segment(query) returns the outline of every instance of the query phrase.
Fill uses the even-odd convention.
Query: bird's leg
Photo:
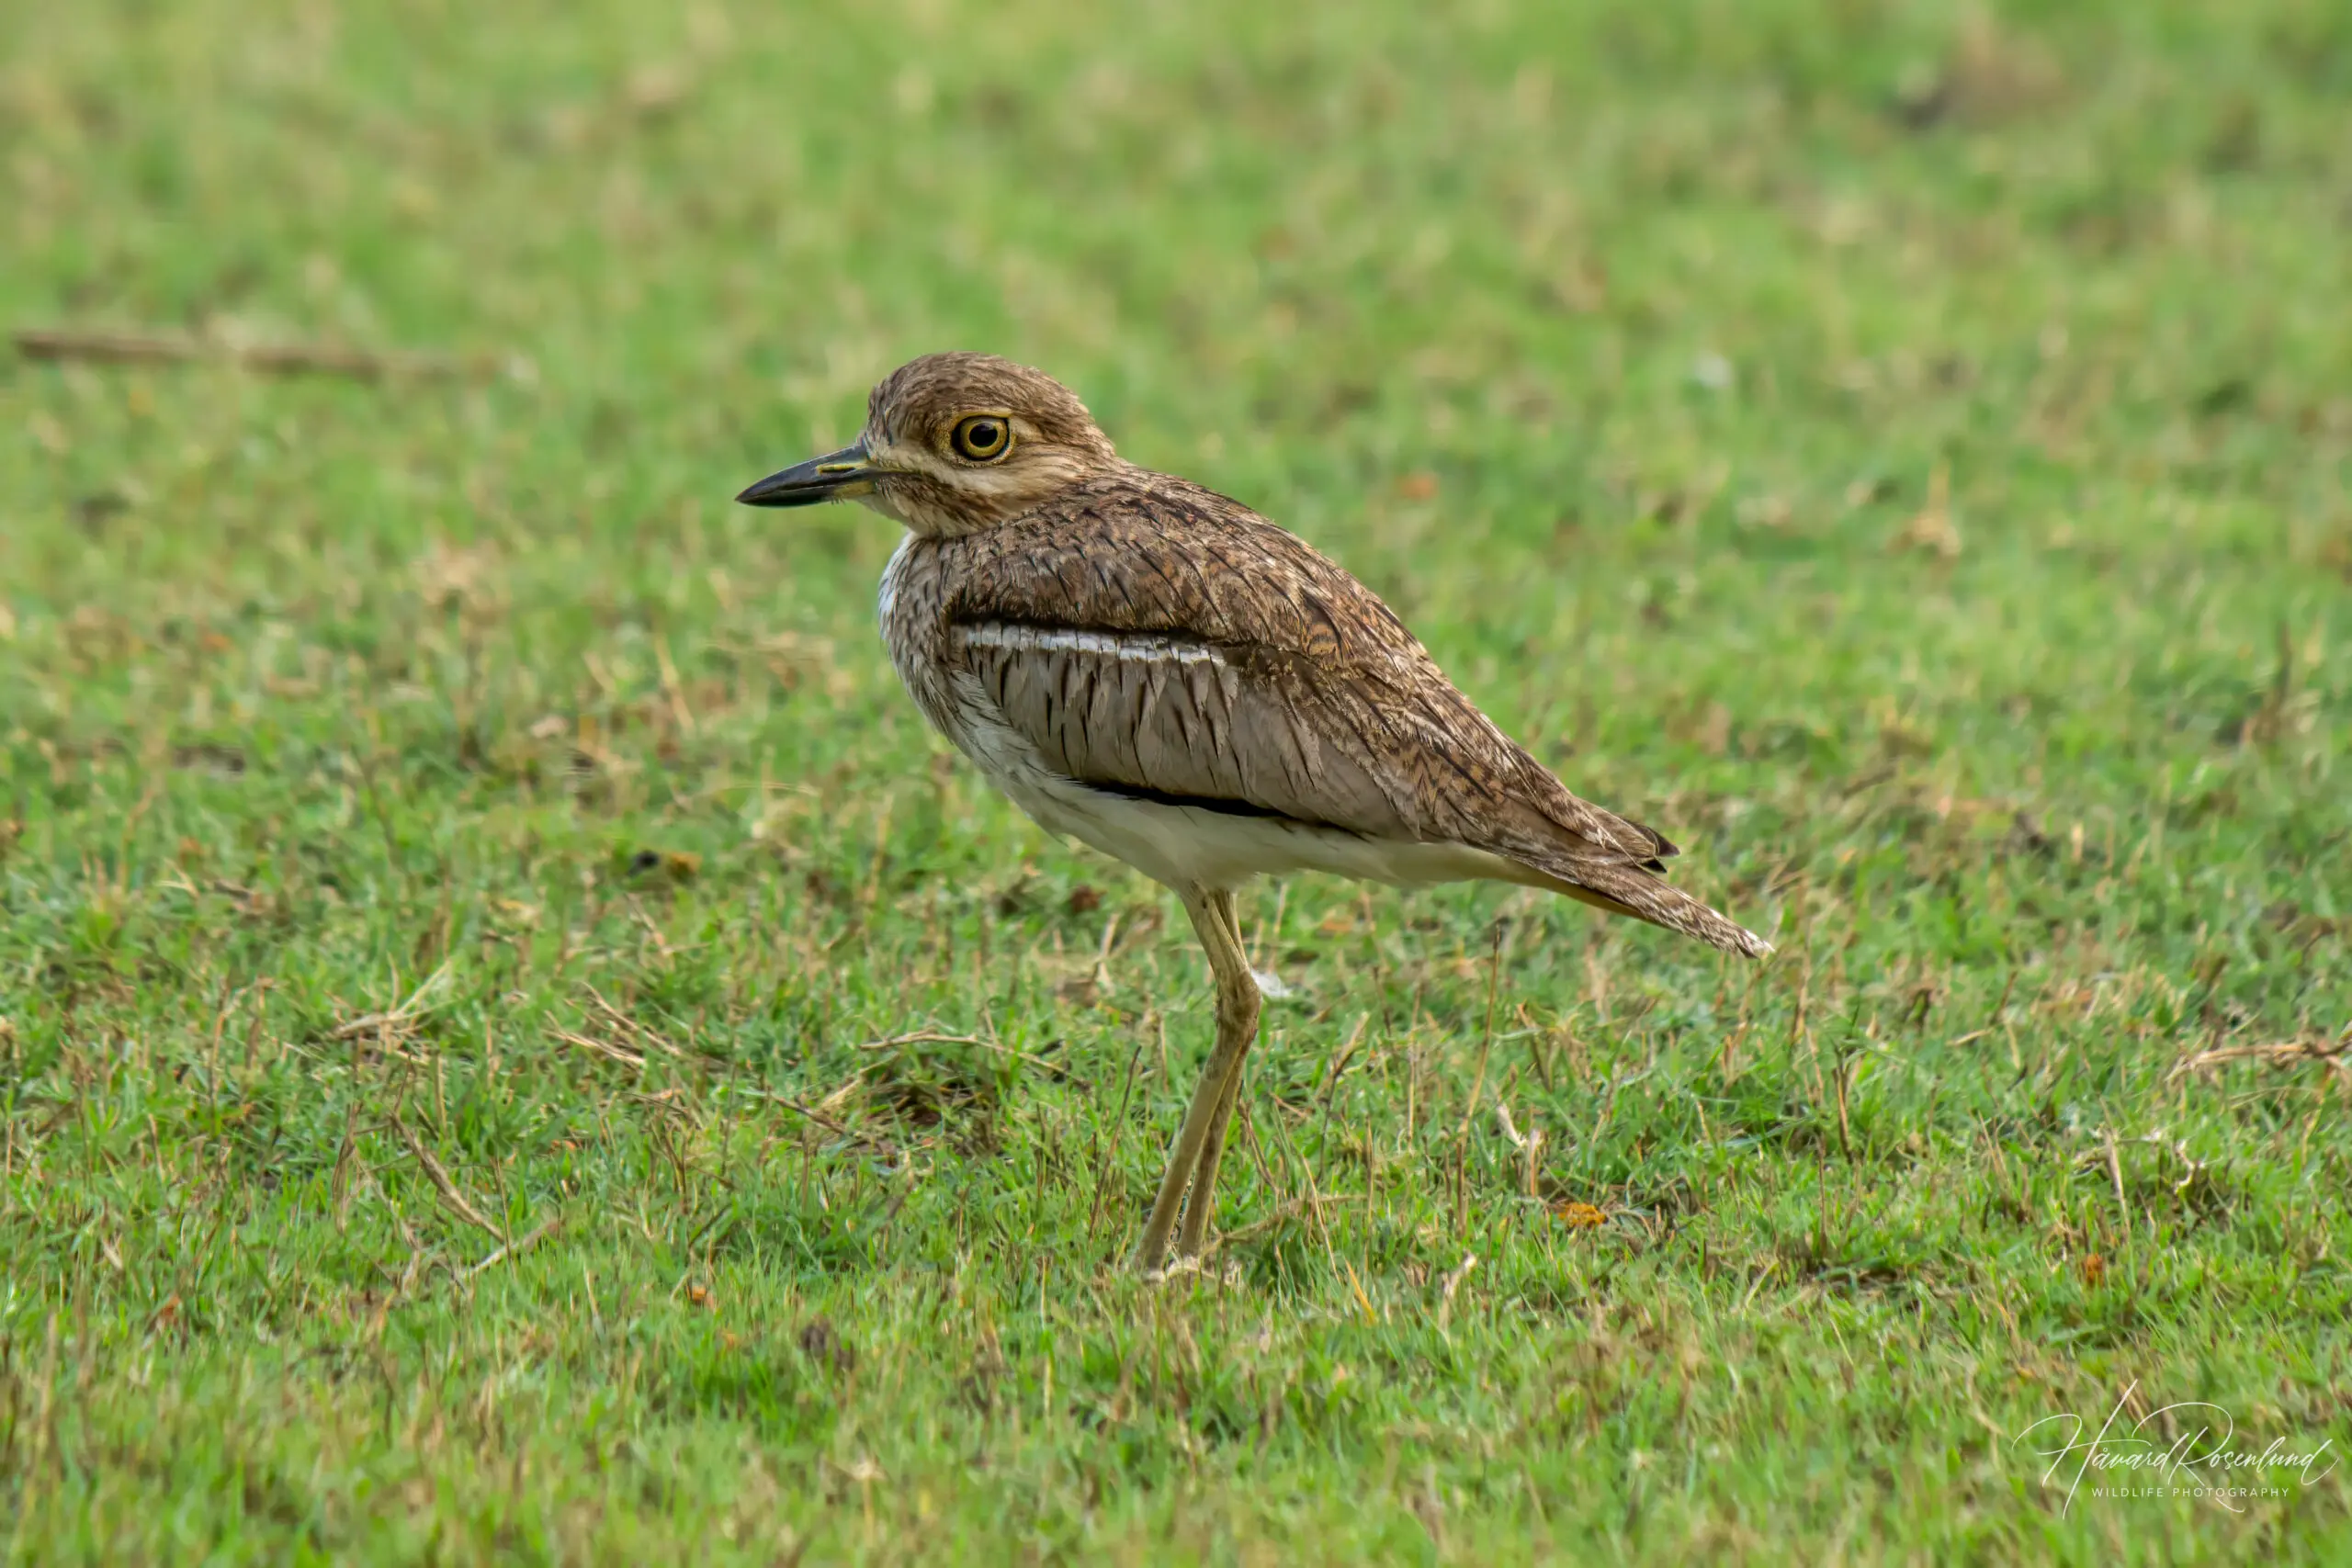
[[[1216,1040],[1175,1141],[1135,1260],[1137,1268],[1145,1272],[1159,1267],[1187,1188],[1198,1170],[1213,1128],[1230,1109],[1227,1086],[1238,1077],[1239,1062],[1254,1038],[1259,1014],[1259,993],[1230,917],[1230,899],[1223,895],[1195,891],[1183,894],[1186,909],[1205,949],[1216,987]]]
[[[1215,913],[1220,917],[1249,989],[1250,1014],[1243,1049],[1236,1053],[1221,1090],[1218,1107],[1199,1152],[1177,1245],[1178,1256],[1197,1256],[1204,1250],[1214,1213],[1214,1197],[1220,1162],[1237,1106],[1243,1077],[1243,1060],[1249,1044],[1255,1040],[1261,994],[1254,976],[1249,970],[1233,897],[1228,891],[1211,895]],[[1225,1002],[1222,986],[1219,997],[1221,1030]]]

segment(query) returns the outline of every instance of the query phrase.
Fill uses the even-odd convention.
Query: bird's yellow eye
[[[952,438],[956,453],[975,462],[993,462],[1008,455],[1012,446],[1012,434],[1009,421],[1000,415],[981,414],[965,418],[955,428]]]

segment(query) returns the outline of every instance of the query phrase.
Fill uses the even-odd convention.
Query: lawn
[[[2352,1559],[2352,14],[2336,0],[1151,6],[85,0],[0,9],[0,327],[167,334],[183,360],[0,354],[0,1537],[18,1562],[1893,1562]],[[1244,897],[1253,954],[1290,992],[1267,1010],[1207,1267],[1147,1284],[1123,1266],[1212,1026],[1206,968],[1170,895],[1033,827],[922,726],[879,647],[872,597],[895,531],[862,508],[754,513],[734,491],[854,433],[872,380],[939,347],[1000,351],[1072,383],[1129,457],[1244,498],[1385,594],[1460,684],[1573,785],[1681,840],[1679,879],[1780,944],[1758,966],[1521,889],[1399,893],[1304,877]]]

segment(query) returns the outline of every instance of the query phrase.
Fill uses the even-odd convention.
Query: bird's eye
[[[1001,458],[1011,449],[1012,438],[1009,422],[997,415],[978,415],[965,418],[956,426],[952,439],[956,451],[964,457],[978,462],[990,462]]]

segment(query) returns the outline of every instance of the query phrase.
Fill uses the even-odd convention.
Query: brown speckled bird
[[[1130,864],[1180,895],[1216,977],[1217,1040],[1173,1147],[1136,1258],[1143,1269],[1159,1268],[1182,1206],[1181,1253],[1195,1256],[1205,1244],[1217,1168],[1261,1000],[1234,911],[1233,892],[1252,876],[1309,869],[1408,886],[1480,877],[1541,887],[1755,957],[1769,944],[1663,879],[1675,846],[1657,831],[1578,798],[1459,693],[1378,596],[1292,534],[1224,496],[1122,460],[1078,398],[1046,374],[989,355],[950,352],[912,360],[876,386],[857,443],[759,480],[738,500],[767,507],[856,498],[909,530],[880,581],[880,624],[895,666],[927,718],[1033,818]]]

